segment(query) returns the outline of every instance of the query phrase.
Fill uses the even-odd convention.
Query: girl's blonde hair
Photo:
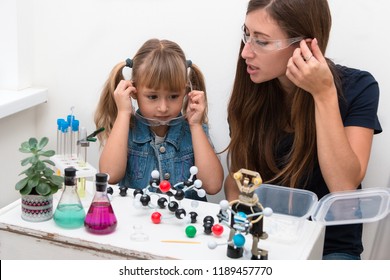
[[[104,131],[98,135],[101,144],[104,144],[110,133],[117,116],[117,107],[113,95],[116,88],[120,81],[125,79],[122,72],[124,67],[128,66],[132,68],[132,75],[131,79],[136,87],[145,87],[157,90],[166,90],[174,92],[179,92],[186,88],[186,94],[192,89],[204,91],[206,98],[206,109],[203,118],[204,123],[208,123],[207,114],[207,98],[204,77],[202,73],[198,67],[190,61],[186,59],[183,51],[177,43],[167,40],[150,39],[144,43],[133,58],[115,65],[110,74],[104,86],[94,117],[96,128],[105,127]],[[182,113],[185,115],[188,102],[186,97],[183,102]]]

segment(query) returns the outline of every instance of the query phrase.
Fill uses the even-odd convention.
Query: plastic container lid
[[[331,193],[323,197],[319,202],[312,216],[313,221],[319,222],[325,225],[335,225],[361,223],[375,222],[387,216],[390,211],[390,188],[370,188],[368,189],[363,189],[333,193]]]
[[[325,196],[318,201],[317,195],[310,191],[273,185],[262,184],[259,188],[255,190],[261,204],[265,207],[270,207],[273,211],[273,213],[297,220],[302,220],[311,217],[312,220],[327,226],[332,225],[336,225],[360,223],[364,223],[377,221],[387,216],[390,211],[390,188],[371,188],[331,193]]]

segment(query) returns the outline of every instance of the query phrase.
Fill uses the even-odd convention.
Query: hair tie
[[[192,61],[190,60],[186,60],[187,67],[191,68],[192,66]]]
[[[127,59],[126,59],[125,63],[126,61],[126,65],[124,66],[131,68],[132,68],[133,64],[133,60],[129,58]]]

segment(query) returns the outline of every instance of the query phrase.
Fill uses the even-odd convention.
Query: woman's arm
[[[322,174],[330,192],[354,189],[361,183],[364,178],[367,168],[370,155],[373,136],[373,129],[353,126],[344,127],[341,118],[338,104],[332,104],[335,102],[315,100],[315,109],[317,140],[317,148],[318,158]]]
[[[302,41],[300,47],[295,50],[293,56],[290,60],[288,65],[287,76],[295,84],[312,94],[315,105],[315,115],[317,143],[317,151],[320,168],[330,192],[346,190],[356,189],[363,179],[366,172],[370,155],[373,136],[373,129],[353,126],[348,127],[344,127],[341,116],[338,101],[337,92],[331,72],[317,44],[317,39],[311,41],[311,51],[304,40]],[[313,57],[307,61],[303,61],[302,57],[311,57],[311,53]]]
[[[226,178],[224,184],[224,188],[225,196],[228,201],[232,201],[238,199],[239,194],[239,190],[237,185],[233,177],[229,174]]]

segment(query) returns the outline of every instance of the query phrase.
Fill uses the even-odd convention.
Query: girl
[[[159,170],[160,180],[169,180],[172,185],[187,180],[190,176],[190,168],[194,165],[198,168],[197,179],[201,179],[203,189],[209,194],[216,194],[222,188],[223,176],[223,170],[209,137],[207,121],[207,101],[203,75],[196,65],[187,60],[182,50],[176,43],[166,40],[151,39],[144,43],[133,58],[117,64],[112,71],[102,93],[95,115],[95,126],[106,128],[104,134],[99,135],[103,148],[99,163],[100,172],[107,172],[110,176],[110,183],[132,188],[145,188],[149,183],[152,170]],[[132,68],[132,80],[125,80],[121,70],[126,66]],[[195,191],[186,192],[186,198],[200,199]],[[139,109],[135,112],[131,99],[137,100]]]

